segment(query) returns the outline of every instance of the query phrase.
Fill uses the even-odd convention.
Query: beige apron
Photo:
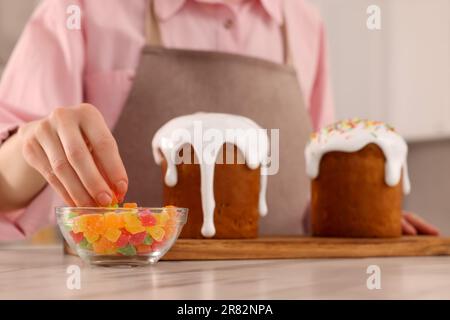
[[[172,49],[160,47],[158,27],[152,9],[147,17],[147,44],[143,50],[141,59],[130,95],[113,132],[117,140],[129,179],[129,190],[125,199],[146,206],[162,206],[162,169],[153,160],[151,145],[153,135],[164,123],[175,117],[200,111],[238,114],[252,119],[265,129],[279,129],[280,148],[279,155],[279,170],[277,174],[268,177],[267,199],[269,211],[268,215],[260,220],[260,234],[302,234],[302,215],[308,201],[309,191],[309,182],[305,174],[304,149],[311,127],[294,69],[289,65],[281,65],[264,60],[240,55],[216,52]],[[285,41],[285,55],[288,59],[289,50]],[[288,39],[283,27],[284,38]]]

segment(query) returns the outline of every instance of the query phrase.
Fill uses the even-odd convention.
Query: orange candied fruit
[[[135,208],[139,207],[137,205],[137,203],[123,203],[123,208]]]
[[[125,224],[124,221],[123,216],[114,212],[107,212],[106,214],[105,212],[104,219],[105,227],[108,229],[119,229],[123,228]]]
[[[175,224],[178,215],[177,211],[177,207],[172,205],[169,205],[164,207],[164,212],[168,212],[167,213],[169,217],[168,221],[166,221],[166,224]]]
[[[104,222],[104,216],[101,214],[87,214],[89,215],[85,215],[86,223],[86,230],[88,230],[93,233],[100,234],[100,235],[104,233],[106,229]]]
[[[118,200],[116,195],[115,194],[114,192],[112,196],[111,206],[115,206],[119,204],[119,200]]]
[[[101,236],[99,240],[93,243],[93,249],[95,253],[100,254],[111,254],[115,252],[115,244],[106,238]]]

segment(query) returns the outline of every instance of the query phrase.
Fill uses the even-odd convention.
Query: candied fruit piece
[[[106,228],[109,229],[119,229],[123,228],[125,223],[124,222],[122,215],[118,214],[114,212],[108,212],[104,214],[104,223]]]
[[[172,205],[169,205],[164,207],[164,211],[168,213],[169,217],[172,218],[177,216],[177,207],[176,207]]]
[[[131,256],[136,255],[136,251],[135,247],[129,244],[128,245],[122,248],[117,249],[117,252],[123,255],[127,256]]]
[[[90,250],[92,250],[92,244],[87,241],[86,238],[83,238],[81,242],[78,244],[81,249]]]
[[[128,245],[130,237],[130,234],[127,232],[122,231],[121,234],[115,243],[118,248],[126,247],[124,246]]]
[[[129,236],[127,237],[131,236],[131,232],[130,234],[126,229],[122,228],[124,229],[121,229],[122,234]]]
[[[111,254],[115,252],[115,247],[114,243],[110,241],[104,237],[101,237],[98,241],[94,242],[92,246],[95,253],[100,254]]]
[[[159,241],[160,241],[164,238],[165,232],[163,228],[159,226],[154,226],[150,227],[147,227],[146,230],[154,240]]]
[[[133,212],[125,212],[123,215],[123,220],[124,218],[125,225],[141,225],[141,222],[138,217],[137,213]]]
[[[132,234],[140,233],[141,232],[145,231],[145,229],[138,217],[136,213],[128,212],[127,211],[124,215],[125,227],[126,230]]]
[[[166,224],[177,224],[178,214],[177,207],[173,206],[166,206],[164,209],[165,213],[166,211],[169,216],[169,219]]]
[[[153,242],[153,240],[149,234],[146,234],[146,238],[145,236],[143,243],[145,245],[151,245]]]
[[[163,246],[164,242],[160,241],[153,241],[152,246],[151,244],[152,250],[152,251],[156,251],[160,250]]]
[[[84,239],[84,236],[82,232],[76,233],[72,231],[71,230],[70,234],[75,243],[78,244]]]
[[[137,233],[132,235],[129,240],[129,243],[133,245],[138,245],[143,243],[145,238],[147,235],[146,231],[142,231],[144,232]]]
[[[89,231],[100,235],[104,233],[106,231],[106,227],[104,221],[104,216],[101,214],[88,214],[90,215],[85,215],[86,217],[86,231]]]
[[[169,239],[176,233],[177,229],[176,225],[172,224],[168,224],[164,227],[165,233],[165,239]]]
[[[155,215],[156,221],[157,221],[156,225],[161,226],[165,225],[169,219],[169,215],[168,213],[163,211],[163,212],[156,214]]]
[[[115,194],[114,192],[112,195],[112,200],[110,206],[111,207],[117,207],[119,206],[119,202],[116,195]]]
[[[118,229],[114,229],[110,228],[112,229],[107,229],[105,233],[104,232],[104,237],[110,241],[115,242],[117,241],[121,234],[121,231]]]
[[[86,216],[85,214],[73,219],[73,226],[72,231],[76,233],[82,232],[85,231],[87,225]]]
[[[137,253],[142,254],[144,254],[152,252],[153,250],[151,245],[150,245],[141,244],[136,246]]]
[[[74,212],[69,212],[67,216],[67,219],[74,219],[76,216],[77,218],[79,214]]]
[[[123,206],[123,208],[136,208],[138,207],[137,203],[124,203]]]
[[[139,218],[143,226],[150,227],[148,226],[153,226],[157,224],[157,221],[154,215],[149,211],[144,211],[146,212],[142,212],[139,214]]]
[[[87,231],[84,232],[84,236],[88,242],[92,244],[93,243],[99,239],[100,235],[87,230]]]
[[[136,234],[145,231],[145,227],[140,224],[138,225],[127,225],[126,224],[125,229],[132,234]]]

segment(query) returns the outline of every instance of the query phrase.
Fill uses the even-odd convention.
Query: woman
[[[183,102],[194,101],[200,105],[209,106],[205,98],[213,88],[220,98],[213,94],[213,100],[220,105],[224,100],[245,106],[258,98],[263,116],[258,122],[264,123],[270,116],[266,110],[279,106],[280,126],[290,118],[294,119],[285,131],[301,125],[306,133],[306,118],[310,118],[315,130],[333,119],[323,27],[318,13],[304,1],[260,0],[181,0],[86,1],[44,0],[30,19],[4,73],[0,87],[0,136],[3,143],[0,148],[0,240],[16,240],[29,235],[53,220],[53,207],[63,199],[66,204],[80,206],[109,205],[114,197],[123,199],[133,181],[141,179],[133,154],[147,148],[128,132],[136,127],[136,134],[150,134],[143,129],[149,120],[153,129],[164,120],[189,110]],[[436,234],[437,230],[409,213],[404,219],[404,232],[409,234],[422,233]],[[74,4],[81,9],[81,29],[67,29],[67,7]],[[163,45],[169,51],[143,50],[146,44]],[[253,82],[261,85],[245,93],[238,90]],[[303,169],[298,163],[295,171],[299,181],[304,181]],[[179,70],[167,78],[167,71],[178,63]],[[283,64],[292,65],[299,76],[298,82],[292,70],[284,68]],[[272,223],[273,228],[286,226],[279,220]],[[207,80],[203,82],[195,78],[202,72]],[[255,89],[277,87],[276,94],[272,91]],[[218,88],[227,78],[231,79],[225,87]],[[184,91],[186,82],[196,84]],[[222,52],[229,55],[215,55],[209,51]],[[294,205],[300,207],[305,204],[294,200]],[[271,98],[275,104],[265,105]],[[152,170],[152,178],[160,174]],[[190,49],[186,53],[175,49]],[[180,95],[180,101],[172,100]],[[272,128],[278,126],[266,122]],[[222,77],[218,70],[227,74]]]

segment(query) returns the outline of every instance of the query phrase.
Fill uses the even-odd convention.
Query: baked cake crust
[[[396,186],[390,187],[385,182],[385,157],[381,149],[375,144],[371,143],[360,150],[355,152],[345,152],[335,151],[327,153],[322,157],[319,176],[312,180],[312,197],[311,201],[312,215],[311,219],[312,225],[313,236],[342,237],[401,237],[401,226],[402,200],[403,194],[401,181]]]
[[[260,169],[249,169],[247,164],[215,164],[214,195],[215,199],[214,222],[216,230],[214,238],[219,239],[248,238],[256,238],[258,234],[259,212],[258,208],[260,176]],[[164,183],[163,196],[164,205],[172,205],[189,208],[189,215],[188,220],[181,233],[179,238],[204,238],[201,232],[203,220],[202,202],[200,188],[201,177],[199,165],[194,163],[189,164],[183,163],[177,165],[178,181],[176,185],[171,188]],[[162,175],[164,178],[167,168],[167,163],[164,159],[162,166]],[[235,156],[240,152],[234,147]],[[226,156],[226,150],[223,155]]]

